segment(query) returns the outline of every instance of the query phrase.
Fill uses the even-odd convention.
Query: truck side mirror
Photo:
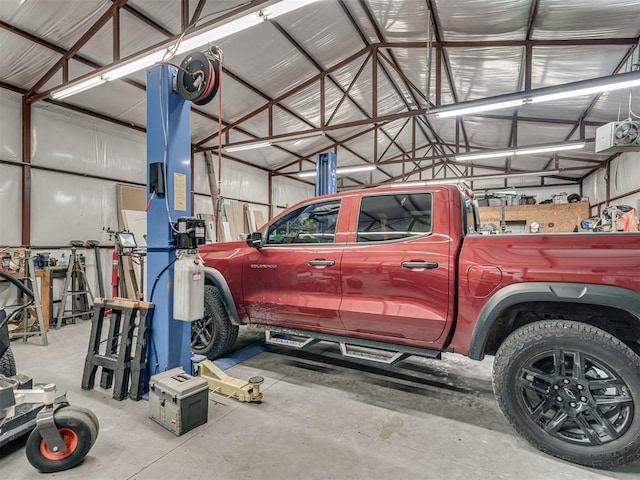
[[[259,249],[263,246],[263,242],[262,233],[260,232],[254,232],[248,237],[247,242],[249,246],[254,248]]]

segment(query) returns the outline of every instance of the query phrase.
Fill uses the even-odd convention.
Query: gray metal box
[[[207,422],[208,416],[208,384],[204,379],[187,374],[182,368],[176,368],[150,377],[149,390],[149,396],[150,418],[158,423],[176,435],[179,436]]]

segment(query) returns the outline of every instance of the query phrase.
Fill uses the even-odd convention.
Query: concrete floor
[[[640,463],[613,472],[593,470],[573,465],[540,453],[517,435],[499,411],[491,390],[491,360],[480,363],[450,354],[441,361],[410,359],[393,368],[342,358],[333,344],[319,343],[304,352],[273,347],[226,371],[239,379],[257,375],[265,377],[263,403],[246,404],[211,396],[208,423],[178,438],[149,419],[147,402],[113,401],[109,390],[80,390],[81,375],[90,331],[88,321],[49,332],[50,346],[41,348],[35,338],[26,343],[14,341],[12,345],[19,371],[32,375],[38,381],[55,382],[61,390],[66,390],[71,403],[91,408],[101,421],[99,438],[84,462],[73,470],[50,475],[62,479],[139,479],[281,479],[568,479],[640,479]],[[25,460],[24,437],[0,449],[0,469],[2,479],[44,478]],[[240,332],[245,344],[256,341],[256,333]]]

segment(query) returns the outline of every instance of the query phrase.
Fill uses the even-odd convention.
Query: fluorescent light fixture
[[[318,132],[303,133],[299,135],[294,135],[283,137],[278,137],[267,139],[232,145],[227,146],[223,148],[223,151],[228,152],[233,152],[266,147],[281,143],[300,140],[314,137],[323,136],[324,132],[320,131]]]
[[[112,81],[138,71],[149,67],[158,62],[162,61],[167,52],[165,49],[153,52],[142,57],[123,64],[107,71],[102,74],[102,78],[108,81]]]
[[[426,181],[417,181],[415,182],[400,182],[391,184],[390,186],[396,188],[413,187],[424,186],[428,185]]]
[[[616,81],[591,87],[579,88],[572,90],[542,95],[537,95],[532,97],[530,103],[538,103],[568,98],[585,95],[589,95],[621,89],[634,87],[640,85],[640,78],[634,80]]]
[[[215,42],[223,38],[250,28],[266,20],[256,13],[252,13],[231,21],[225,24],[183,40],[176,50],[176,54],[180,54],[185,53],[200,47],[209,43]]]
[[[409,182],[402,182],[391,184],[390,187],[408,187],[419,186],[436,185],[457,184],[463,182],[511,178],[527,176],[547,176],[560,173],[560,170],[545,170],[543,171],[523,172],[502,174],[475,176],[477,177],[464,177],[435,179],[429,179],[421,181]]]
[[[51,97],[57,100],[62,99],[81,92],[89,89],[106,82],[107,81],[99,77],[90,77],[90,78],[52,92]]]
[[[272,141],[259,141],[261,142],[256,142],[226,147],[223,148],[223,151],[228,153],[247,150],[260,148],[267,147],[272,145]]]
[[[314,171],[303,171],[305,172],[300,172],[296,175],[300,178],[314,177],[318,174]]]
[[[499,151],[495,151],[478,153],[461,155],[456,155],[455,157],[456,161],[470,161],[482,159],[495,158],[510,156],[514,154],[516,150],[501,150]]]
[[[524,103],[522,99],[518,99],[514,100],[506,101],[487,105],[481,105],[465,107],[440,112],[436,111],[434,113],[437,118],[445,118],[482,112],[489,110],[492,110],[520,106]]]
[[[460,179],[471,181],[486,180],[499,179],[520,177],[527,176],[547,176],[556,174],[560,173],[560,170],[546,170],[542,171],[524,172],[516,173],[500,174],[479,176],[474,178],[470,177],[463,177]]]
[[[498,158],[516,155],[530,155],[551,152],[580,149],[586,145],[586,142],[578,142],[577,143],[573,143],[546,145],[534,146],[513,149],[475,153],[471,154],[457,155],[455,157],[456,161],[464,162],[492,158]]]
[[[336,174],[343,174],[360,172],[371,171],[375,170],[378,168],[374,165],[367,165],[363,166],[359,166],[347,167],[337,168],[336,170]]]
[[[553,145],[537,147],[518,149],[516,149],[515,154],[518,155],[522,155],[543,153],[559,151],[572,150],[579,149],[583,148],[586,144],[585,142],[578,142],[580,143],[565,144]]]
[[[261,9],[261,14],[267,19],[272,19],[290,12],[308,4],[313,3],[318,0],[284,0],[269,6]]]
[[[175,56],[198,48],[259,24],[266,20],[275,18],[319,0],[283,0],[260,10],[242,16],[229,22],[201,33],[183,39],[174,51],[175,42],[171,43],[105,71],[99,75],[90,77],[77,84],[54,91],[50,96],[54,99],[62,99],[108,81],[112,81],[147,68],[163,60],[170,51]]]
[[[371,171],[378,169],[375,165],[362,165],[364,166],[342,167],[336,169],[336,174],[338,175],[351,173]],[[303,171],[296,174],[300,178],[313,177],[317,175],[317,171]]]
[[[430,113],[439,118],[444,118],[483,112],[535,103],[539,103],[585,95],[592,95],[615,90],[640,86],[640,71],[634,71],[615,75],[584,80],[551,87],[545,87],[524,92],[520,92],[464,102],[433,109]]]

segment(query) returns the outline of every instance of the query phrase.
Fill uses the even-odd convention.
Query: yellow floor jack
[[[264,378],[259,376],[250,377],[247,381],[235,378],[228,375],[210,360],[205,360],[195,364],[196,368],[196,375],[207,381],[211,392],[228,398],[232,398],[242,402],[260,402],[263,396],[260,390],[260,384],[264,383]]]

